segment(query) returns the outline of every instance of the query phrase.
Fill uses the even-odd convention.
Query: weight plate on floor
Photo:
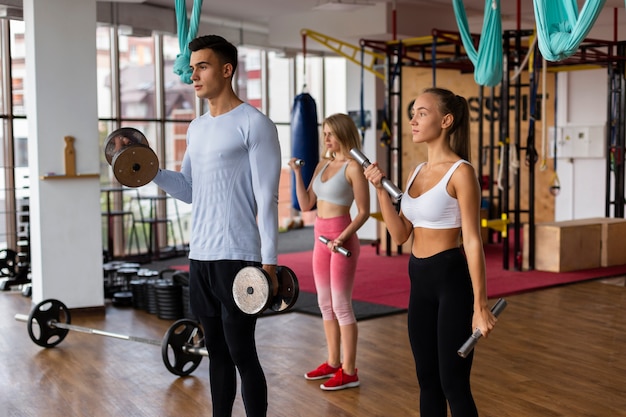
[[[136,129],[128,127],[124,127],[111,132],[107,137],[105,141],[104,152],[107,161],[111,166],[114,156],[129,146],[134,145],[140,145],[149,146],[149,143],[144,134]]]
[[[116,292],[113,294],[112,303],[113,305],[119,307],[123,307],[132,306],[133,300],[133,293],[130,291],[118,291],[120,292]]]
[[[62,302],[52,299],[42,301],[35,306],[29,314],[27,326],[29,336],[34,343],[40,346],[47,348],[53,347],[60,343],[66,336],[69,330],[55,327],[53,323],[62,323],[69,324],[71,320],[70,312]]]
[[[194,353],[189,353],[185,352],[184,347],[204,347],[204,334],[197,322],[187,319],[180,319],[173,324],[167,331],[163,339],[161,348],[163,361],[167,369],[172,373],[179,376],[186,376],[192,373],[199,365],[202,359],[201,355]]]
[[[150,147],[142,145],[131,145],[115,155],[112,162],[113,173],[117,180],[122,184],[129,187],[140,187],[148,183],[153,180],[157,173],[159,168],[158,159],[155,153]]]
[[[279,286],[277,295],[272,298],[272,302],[270,307],[273,311],[280,312],[284,311],[292,307],[296,303],[299,293],[299,284],[295,273],[289,268],[285,266],[277,266],[277,274]]]
[[[271,280],[267,272],[261,268],[249,266],[241,269],[235,277],[232,290],[234,301],[241,311],[247,314],[254,315],[259,313],[266,309],[269,305],[271,300],[270,294],[271,288],[270,284]]]

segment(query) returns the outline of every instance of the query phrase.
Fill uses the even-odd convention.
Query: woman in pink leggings
[[[369,187],[361,166],[350,157],[349,151],[353,148],[361,149],[361,140],[358,130],[351,118],[344,114],[333,114],[323,121],[323,131],[325,156],[317,165],[311,183],[305,187],[300,168],[293,157],[289,164],[295,174],[297,200],[302,211],[317,209],[317,217],[315,223],[315,244],[313,252],[313,270],[319,305],[322,315],[327,344],[328,356],[325,362],[315,369],[305,374],[305,379],[312,380],[331,378],[319,386],[324,390],[337,390],[359,386],[356,364],[357,337],[358,333],[356,320],[352,306],[352,293],[360,247],[357,231],[369,218]],[[352,253],[348,258],[336,250],[341,246]],[[350,212],[352,202],[356,203],[357,214],[352,218]],[[325,245],[319,239],[320,235],[329,240]],[[343,349],[343,362],[341,355]]]

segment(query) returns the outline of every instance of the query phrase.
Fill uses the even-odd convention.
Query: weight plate
[[[143,133],[136,129],[128,127],[124,127],[111,132],[107,137],[105,141],[104,151],[107,162],[108,162],[110,166],[115,155],[131,145],[142,145],[149,146],[149,143]]]
[[[10,249],[2,249],[0,252],[0,277],[13,277],[17,275],[18,269],[18,253]]]
[[[258,314],[264,310],[269,306],[271,300],[270,296],[271,292],[270,284],[271,280],[267,272],[260,268],[249,266],[240,270],[235,277],[232,290],[235,303],[243,313],[253,315]]]
[[[172,373],[179,376],[186,376],[191,374],[199,365],[202,359],[201,355],[194,353],[189,353],[185,352],[184,347],[204,347],[204,338],[203,331],[195,321],[187,319],[180,319],[173,324],[167,331],[163,339],[161,348],[163,361],[167,369]]]
[[[295,273],[288,267],[279,265],[277,268],[277,274],[279,286],[277,295],[273,297],[270,307],[273,311],[280,312],[287,310],[295,305],[299,294],[299,284]]]
[[[143,145],[130,145],[113,157],[112,166],[114,175],[119,182],[124,185],[130,187],[140,187],[152,181],[158,172],[159,166],[157,157],[150,147]]]
[[[47,348],[53,347],[60,343],[66,336],[70,329],[63,329],[55,327],[53,323],[62,323],[69,324],[71,320],[70,312],[62,302],[53,299],[49,299],[40,302],[33,308],[29,315],[27,325],[28,333],[32,341],[38,345]]]

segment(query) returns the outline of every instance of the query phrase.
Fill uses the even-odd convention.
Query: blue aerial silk
[[[577,50],[580,44],[588,34],[607,0],[586,0],[579,16],[577,0],[534,0],[534,10],[537,28],[539,50],[545,59],[549,61],[561,61],[573,55]]]
[[[194,0],[194,3],[190,20],[188,23],[186,9],[185,0],[176,0],[175,6],[176,10],[177,27],[179,46],[181,52],[176,57],[173,68],[173,72],[178,75],[183,83],[190,84],[192,83],[191,77],[192,73],[190,66],[190,57],[191,53],[188,46],[189,42],[195,38],[198,31],[201,13],[202,4],[202,0]]]
[[[502,34],[502,27],[500,7],[500,0],[485,0],[485,8],[483,24],[478,51],[475,49],[470,32],[464,5],[462,0],[453,0],[453,5],[459,30],[464,47],[469,58],[475,67],[474,76],[475,81],[480,85],[493,87],[497,85],[501,82],[503,74],[503,57]]]

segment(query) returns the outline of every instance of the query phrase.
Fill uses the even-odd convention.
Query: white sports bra
[[[447,191],[447,185],[453,173],[461,163],[470,163],[464,160],[458,160],[452,166],[435,186],[416,198],[410,196],[408,191],[420,170],[425,163],[418,165],[414,171],[407,184],[406,190],[402,197],[401,204],[401,210],[403,214],[413,225],[413,227],[420,227],[432,229],[445,229],[461,227],[461,215],[458,200],[449,195]]]

